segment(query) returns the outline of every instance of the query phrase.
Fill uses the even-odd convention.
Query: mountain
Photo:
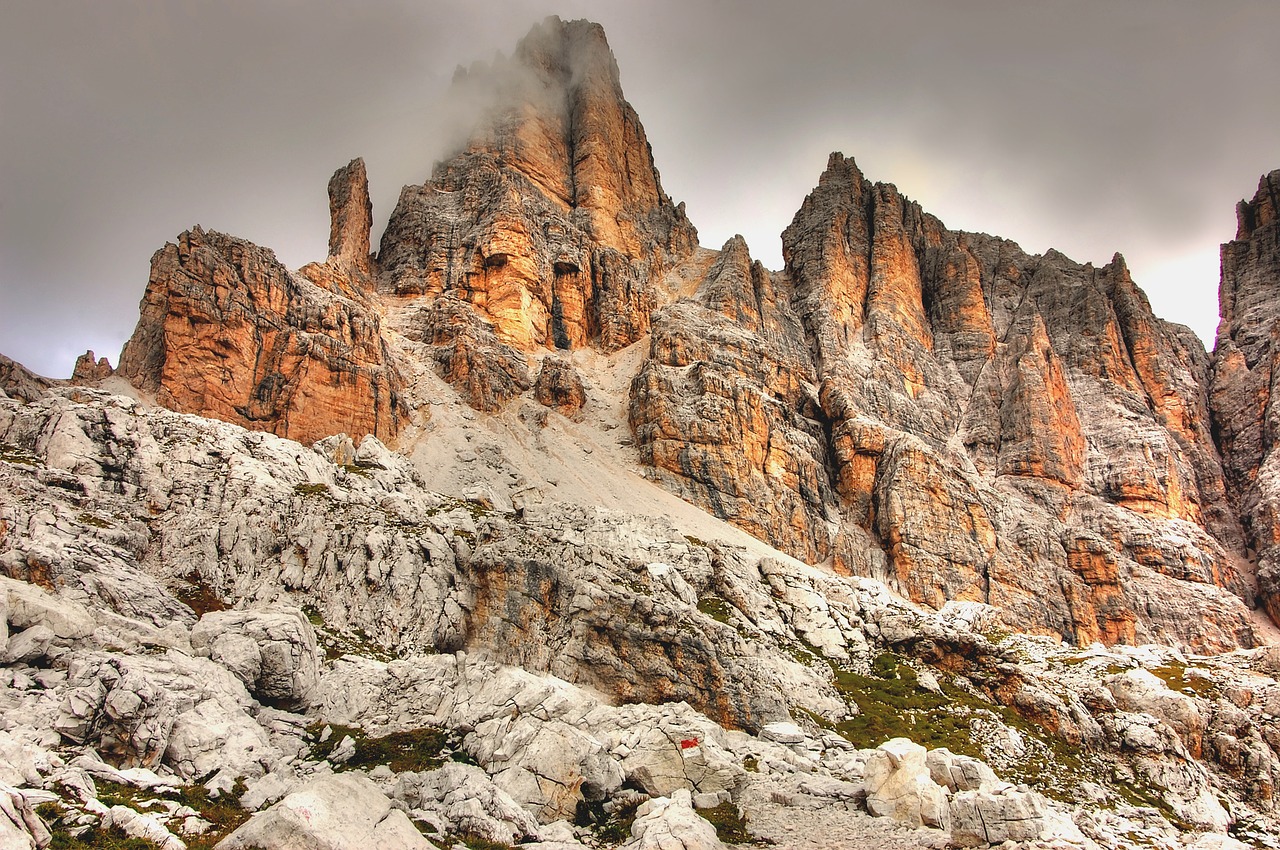
[[[458,72],[454,95],[475,123],[426,181],[404,189],[375,250],[365,163],[356,158],[331,178],[329,257],[290,271],[266,248],[196,225],[154,255],[137,326],[115,369],[87,352],[69,382],[50,381],[0,358],[0,706],[0,834],[8,846],[95,846],[122,832],[164,847],[421,847],[479,840],[565,850],[586,845],[716,847],[737,827],[791,846],[1235,847],[1280,845],[1274,790],[1280,767],[1277,541],[1270,410],[1280,171],[1265,177],[1223,253],[1222,322],[1212,355],[1187,329],[1156,318],[1119,255],[1101,269],[946,225],[836,152],[783,235],[784,269],[766,270],[739,236],[711,251],[666,192],[600,26],[551,18],[536,26],[511,55]]]

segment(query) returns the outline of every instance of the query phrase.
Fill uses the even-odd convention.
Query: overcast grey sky
[[[624,90],[645,124],[666,191],[687,206],[704,244],[716,248],[738,231],[768,267],[781,266],[779,236],[835,149],[854,157],[870,179],[891,182],[952,228],[998,233],[1037,253],[1053,247],[1082,262],[1104,263],[1120,250],[1160,316],[1191,325],[1210,344],[1216,323],[1217,245],[1234,236],[1234,203],[1253,194],[1260,175],[1279,166],[1280,1],[1181,2],[1177,0],[918,0],[773,3],[729,0],[439,2],[435,0],[146,2],[138,0],[5,0],[0,5],[0,351],[46,375],[63,378],[86,347],[114,361],[135,323],[152,252],[196,222],[270,246],[291,269],[324,256],[328,242],[326,179],[355,155],[366,158],[375,208],[375,243],[402,185],[426,180],[448,129],[440,126],[442,94],[456,66],[505,52],[545,14],[602,22],[620,64]]]

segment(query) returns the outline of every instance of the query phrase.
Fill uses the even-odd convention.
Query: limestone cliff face
[[[155,253],[137,328],[122,352],[118,373],[169,409],[200,414],[309,443],[340,431],[355,435],[373,434],[384,440],[394,436],[406,414],[400,395],[402,383],[382,336],[378,316],[371,306],[327,289],[285,269],[271,251],[236,238],[196,227]]]
[[[335,172],[328,185],[331,224],[328,257],[323,263],[310,263],[299,271],[311,281],[336,293],[359,299],[374,289],[374,271],[370,255],[370,235],[372,224],[372,206],[369,194],[366,168],[362,159],[357,158]]]
[[[460,75],[455,85],[455,97],[487,105],[483,119],[463,150],[439,166],[426,184],[405,187],[383,235],[378,257],[383,291],[399,295],[454,296],[470,304],[492,326],[500,341],[523,351],[593,345],[609,352],[630,344],[648,331],[650,311],[671,298],[659,285],[668,268],[696,248],[696,230],[663,192],[642,125],[622,94],[616,65],[601,28],[584,20],[568,23],[552,18],[532,30],[510,59]]]
[[[1214,425],[1218,436],[1228,484],[1246,529],[1250,548],[1256,553],[1260,595],[1273,619],[1280,620],[1280,479],[1276,475],[1278,421],[1272,405],[1275,383],[1280,374],[1277,364],[1280,348],[1275,339],[1280,326],[1280,179],[1280,169],[1262,177],[1254,198],[1237,205],[1237,237],[1221,247],[1220,317],[1210,390]]]
[[[752,269],[744,244],[729,243],[694,299],[668,307],[655,318],[650,357],[632,387],[631,419],[642,455],[660,482],[788,552],[810,560],[829,558],[835,570],[884,578],[915,600],[936,607],[951,599],[999,604],[1019,628],[1062,634],[1077,642],[1164,639],[1210,648],[1251,642],[1239,568],[1242,534],[1226,501],[1222,471],[1210,432],[1205,383],[1208,359],[1189,331],[1157,320],[1118,256],[1105,267],[1082,266],[1055,252],[1033,257],[1005,240],[950,231],[889,185],[869,183],[851,160],[837,154],[783,236],[785,274]],[[1213,617],[1186,616],[1207,604]]]
[[[696,230],[663,191],[644,130],[621,90],[617,66],[599,25],[549,19],[531,31],[511,57],[458,74],[454,94],[480,116],[470,134],[422,185],[405,186],[374,256],[370,254],[371,211],[364,162],[355,159],[330,180],[329,257],[290,274],[266,248],[197,228],[156,254],[137,332],[122,354],[118,373],[169,406],[309,441],[340,431],[392,438],[429,399],[416,356],[431,366],[474,410],[493,414],[525,396],[576,420],[606,407],[588,396],[605,385],[546,350],[591,347],[608,355],[647,337],[648,354],[630,383],[628,415],[640,461],[660,484],[791,554],[838,572],[882,579],[911,599],[937,608],[954,599],[1001,606],[1010,625],[1083,643],[1165,641],[1208,651],[1254,643],[1247,603],[1255,578],[1274,618],[1280,619],[1280,488],[1272,480],[1275,283],[1280,265],[1275,173],[1240,210],[1240,233],[1223,251],[1222,325],[1213,364],[1189,330],[1157,320],[1119,255],[1104,266],[1080,265],[1055,251],[1032,256],[1004,239],[950,230],[890,185],[868,181],[852,160],[836,153],[783,235],[784,270],[763,269],[738,237],[716,253],[698,248]],[[411,400],[389,344],[414,378]],[[77,375],[88,381],[101,370],[86,360]],[[393,317],[396,333],[383,337],[383,313]]]

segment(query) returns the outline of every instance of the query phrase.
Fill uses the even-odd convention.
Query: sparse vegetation
[[[460,509],[464,510],[474,519],[479,519],[493,513],[492,509],[477,500],[468,500],[453,498],[444,498],[439,506],[427,510],[426,515],[430,517]]]
[[[1171,689],[1188,695],[1211,700],[1216,700],[1221,694],[1220,688],[1207,676],[1194,674],[1194,669],[1178,662],[1171,663],[1152,669],[1152,673],[1159,678]]]
[[[114,527],[114,523],[92,514],[86,512],[79,515],[77,520],[82,524],[101,529],[105,529]]]
[[[227,610],[228,606],[198,571],[193,570],[181,579],[181,583],[174,591],[175,597],[181,602],[189,607],[198,617],[213,611]]]
[[[349,464],[344,464],[341,468],[348,473],[358,475],[368,478],[372,476],[370,470],[384,470],[386,467],[376,462],[366,461],[356,461],[355,463]]]
[[[606,811],[604,802],[590,802],[583,800],[578,802],[573,823],[584,828],[589,826],[600,845],[614,845],[623,843],[631,837],[631,829],[636,817],[636,812],[641,802],[638,798],[636,801],[616,808],[611,811]]]
[[[327,724],[315,723],[308,727],[308,734],[313,741],[311,759],[327,759],[345,737],[351,737],[355,744],[355,753],[345,764],[335,765],[335,770],[354,769],[367,769],[385,764],[397,773],[408,771],[421,772],[438,768],[455,755],[460,742],[445,730],[438,727],[425,727],[414,730],[393,733],[379,737],[369,737],[361,728],[338,725],[330,725],[331,734],[325,741],[319,740]]]
[[[772,842],[755,836],[748,830],[746,818],[733,802],[725,802],[713,808],[698,810],[698,814],[713,825],[720,841],[726,844],[771,844]]]
[[[329,488],[327,484],[321,483],[300,483],[294,486],[294,492],[303,496],[323,496],[329,494]]]
[[[731,607],[727,601],[717,595],[708,595],[699,598],[697,606],[699,611],[720,623],[729,624],[731,620]]]
[[[0,443],[0,461],[7,462],[12,464],[28,466],[34,467],[39,466],[43,466],[43,462],[33,454],[16,446],[6,443]]]
[[[348,632],[342,632],[328,626],[317,608],[308,604],[301,607],[315,631],[318,644],[324,649],[326,660],[332,661],[349,654],[357,655],[382,661],[390,661],[396,658],[396,654],[377,642],[362,629],[358,627]]]
[[[237,801],[246,789],[242,781],[237,781],[230,793],[214,797],[202,786],[196,785],[148,791],[98,778],[96,783],[100,802],[107,806],[125,806],[139,812],[147,812],[146,802],[154,800],[166,800],[189,807],[214,826],[205,834],[183,838],[189,850],[209,850],[247,820],[252,813],[240,807]],[[73,809],[60,803],[48,803],[39,807],[37,812],[49,827],[53,840],[49,847],[70,850],[101,848],[108,850],[154,850],[153,845],[143,840],[129,837],[117,827],[108,828],[94,827],[76,834],[63,822],[64,815]]]

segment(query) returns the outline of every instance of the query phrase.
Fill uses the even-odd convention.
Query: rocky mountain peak
[[[138,322],[116,370],[86,351],[71,381],[45,380],[0,355],[0,846],[39,847],[75,834],[86,847],[114,829],[159,845],[280,848],[286,845],[419,848],[465,839],[559,850],[611,846],[630,825],[626,849],[723,847],[696,810],[745,811],[752,828],[789,846],[1217,847],[1280,846],[1280,652],[1259,603],[1280,623],[1280,420],[1271,395],[1280,375],[1280,171],[1238,208],[1238,237],[1222,247],[1222,323],[1212,360],[1189,330],[1157,319],[1119,253],[1102,267],[956,230],[836,152],[783,234],[784,269],[766,270],[740,235],[711,251],[665,193],[600,26],[548,18],[510,56],[459,75],[455,93],[475,106],[469,137],[422,184],[406,186],[372,258],[367,172],[358,158],[331,177],[329,256],[292,272],[267,248],[196,225],[154,254]],[[886,830],[871,815],[919,829]]]
[[[333,174],[328,186],[331,221],[329,244],[329,257],[351,264],[366,276],[369,276],[370,234],[372,226],[372,205],[369,195],[367,174],[363,159],[357,158]]]
[[[1260,178],[1258,189],[1252,201],[1241,200],[1237,205],[1237,230],[1236,241],[1248,240],[1256,229],[1265,227],[1276,221],[1280,205],[1280,170],[1276,170]]]
[[[455,98],[481,103],[481,117],[464,150],[439,165],[425,185],[405,187],[383,235],[379,252],[380,288],[389,295],[432,298],[452,292],[491,324],[499,342],[527,352],[543,348],[573,349],[591,345],[609,352],[630,344],[648,331],[650,312],[673,296],[663,283],[666,273],[697,247],[697,234],[683,211],[663,192],[645,132],[634,110],[623,97],[615,61],[600,26],[583,21],[565,22],[551,17],[533,29],[510,58],[470,69],[455,81]]]

